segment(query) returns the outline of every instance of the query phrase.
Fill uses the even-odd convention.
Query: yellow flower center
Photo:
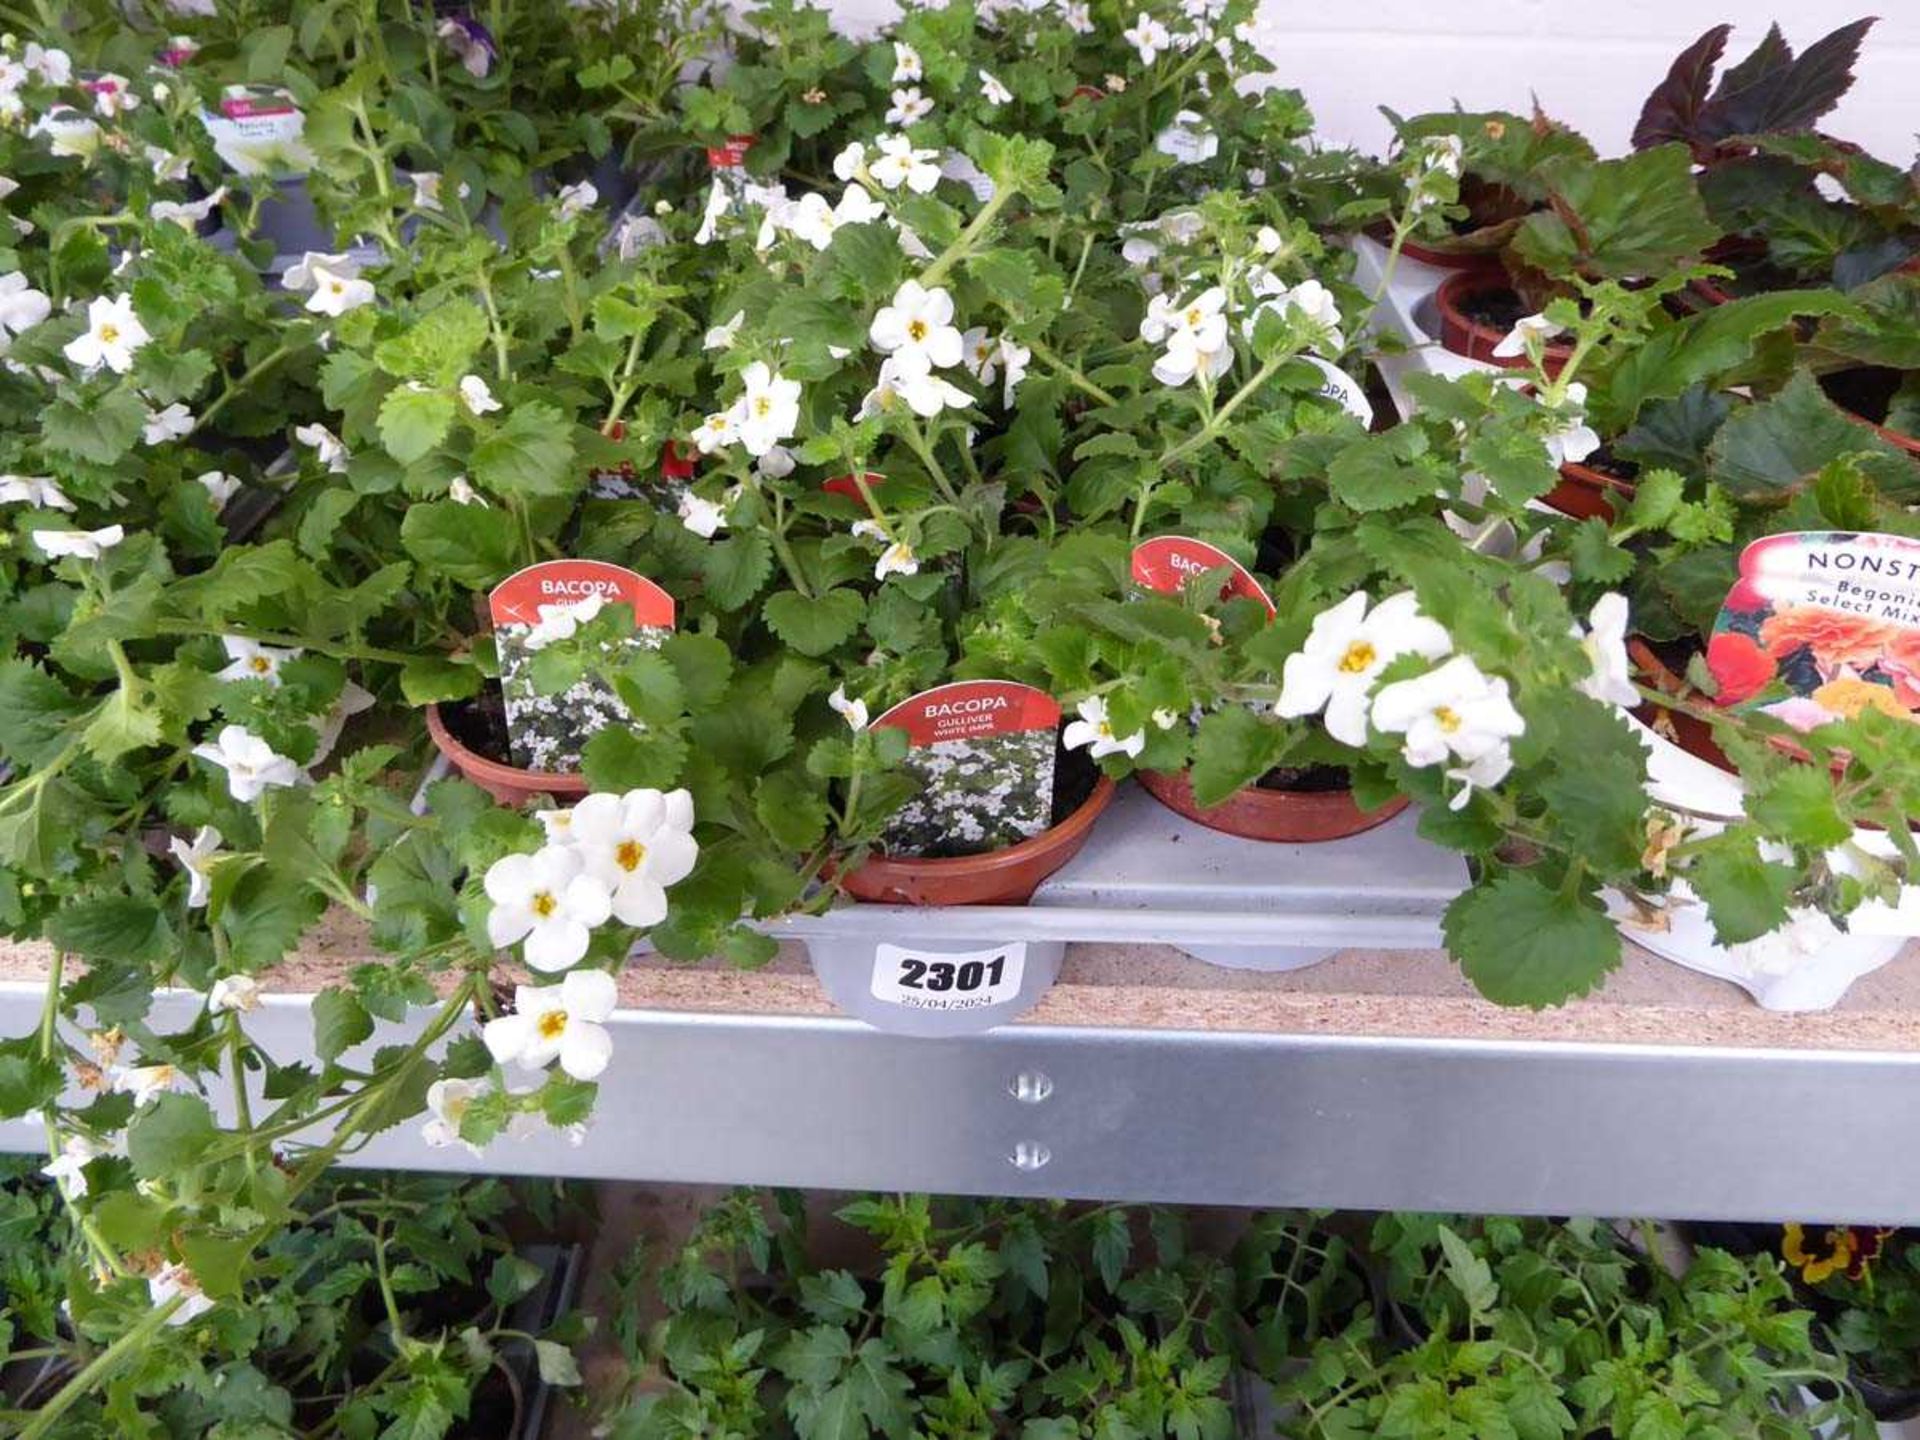
[[[1189,309],[1186,313],[1186,323],[1191,327],[1197,327],[1204,317],[1204,312],[1197,306]]]
[[[1442,730],[1450,734],[1460,729],[1463,723],[1461,716],[1450,707],[1443,705],[1435,708],[1431,714]]]
[[[543,1013],[537,1020],[536,1027],[541,1039],[550,1041],[556,1039],[563,1033],[567,1025],[567,1014],[559,1009]]]
[[[558,908],[557,898],[549,891],[538,891],[532,898],[530,907],[534,914],[542,919],[550,918]]]
[[[330,293],[336,296],[344,295],[345,285],[339,280],[330,281],[329,287]]]
[[[726,427],[726,421],[724,415],[716,415],[709,418],[707,425],[710,430],[716,433],[722,433]]]
[[[1351,643],[1336,666],[1343,674],[1362,674],[1373,665],[1377,657],[1376,649],[1371,643],[1364,641],[1356,641]]]
[[[254,673],[264,675],[272,672],[272,663],[266,656],[256,655],[249,660],[249,666]]]
[[[110,344],[116,343],[121,336],[117,326],[109,323],[101,326],[99,333],[99,337],[103,343]]]
[[[920,319],[913,319],[907,326],[908,335],[914,342],[919,342],[925,339],[929,330],[927,323]]]
[[[615,851],[615,859],[620,868],[630,873],[636,871],[644,861],[647,854],[647,846],[637,841],[630,839],[621,841]]]
[[[754,414],[762,419],[771,413],[771,400],[765,396],[757,396],[753,403]]]
[[[1104,739],[1108,739],[1112,738],[1114,733],[1110,725],[1107,721],[1103,720],[1098,723],[1097,727],[1099,735]]]

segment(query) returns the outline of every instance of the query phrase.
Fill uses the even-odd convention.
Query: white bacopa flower
[[[1155,149],[1182,164],[1204,163],[1218,154],[1220,142],[1217,134],[1205,125],[1203,117],[1198,112],[1183,110],[1175,115],[1172,122],[1155,136]]]
[[[603,1073],[612,1055],[612,1037],[602,1023],[612,1015],[617,1003],[617,987],[611,974],[601,970],[575,970],[557,986],[516,986],[514,1013],[487,1022],[481,1035],[491,1055],[498,1064],[516,1063],[526,1069],[543,1069],[557,1058],[562,1070],[577,1081],[592,1081]]]
[[[190,176],[191,159],[189,155],[172,152],[148,143],[143,150],[143,156],[148,162],[154,179],[161,182],[180,183],[186,181]]]
[[[1297,315],[1312,324],[1320,332],[1315,346],[1335,351],[1344,348],[1344,337],[1341,329],[1342,319],[1335,297],[1317,280],[1309,279],[1287,291],[1271,303],[1277,306],[1282,314]]]
[[[1231,364],[1231,350],[1227,338],[1224,290],[1216,285],[1189,299],[1175,301],[1164,295],[1154,297],[1141,324],[1141,338],[1154,343],[1165,343],[1167,350],[1152,367],[1155,377],[1168,386],[1180,386],[1202,370],[1215,378]]]
[[[723,324],[710,327],[705,333],[702,344],[704,350],[723,350],[731,348],[745,319],[745,310],[739,310]]]
[[[889,191],[905,186],[916,194],[929,194],[936,188],[941,177],[938,151],[930,148],[916,148],[908,137],[901,135],[882,136],[875,144],[879,155],[868,164],[868,172],[874,182]],[[836,175],[840,169],[836,160]]]
[[[189,908],[202,908],[209,902],[212,862],[221,854],[222,833],[213,826],[202,826],[190,842],[178,836],[170,837],[169,851],[188,876],[189,890],[187,903]]]
[[[71,58],[64,50],[44,47],[38,42],[29,42],[25,47],[23,58],[25,67],[47,85],[59,87],[69,83],[73,75]]]
[[[351,718],[372,708],[376,699],[367,689],[347,679],[325,714],[310,717],[308,722],[316,735],[315,751],[308,767],[319,765],[330,755]]]
[[[700,455],[710,455],[733,444],[739,437],[736,411],[728,411],[711,413],[692,436],[692,440]]]
[[[895,540],[886,547],[874,566],[875,581],[883,581],[887,576],[895,574],[909,576],[917,573],[919,568],[918,559],[912,547],[903,540]]]
[[[921,57],[915,48],[903,42],[895,41],[893,47],[895,58],[895,67],[892,77],[893,84],[911,81],[916,82],[923,78],[923,69]]]
[[[464,1145],[476,1157],[483,1153],[480,1147],[462,1139],[459,1132],[464,1117],[474,1101],[487,1093],[488,1087],[482,1082],[456,1078],[438,1079],[429,1086],[426,1099],[430,1117],[422,1127],[421,1138],[431,1148],[442,1148],[457,1143]]]
[[[1549,320],[1543,314],[1537,313],[1523,317],[1517,321],[1511,331],[1498,342],[1490,353],[1497,358],[1509,358],[1522,356],[1528,353],[1528,344],[1530,340],[1542,345],[1560,332],[1560,327]]]
[[[848,699],[843,686],[839,686],[828,696],[828,704],[833,711],[842,717],[851,730],[858,732],[866,729],[869,723],[869,709],[863,698]]]
[[[313,289],[304,306],[310,312],[336,319],[352,310],[373,302],[376,298],[375,288],[371,282],[353,274],[335,271],[315,263],[308,271]]]
[[[466,476],[457,474],[449,483],[448,498],[457,504],[482,508],[490,508],[488,501],[478,493]]]
[[[1142,66],[1151,66],[1159,55],[1171,47],[1171,37],[1165,25],[1141,11],[1134,26],[1123,30],[1122,37],[1137,50]]]
[[[1151,714],[1150,719],[1157,729],[1166,730],[1172,729],[1178,722],[1179,716],[1175,711],[1167,708],[1157,708]]]
[[[32,532],[34,541],[49,558],[73,557],[89,560],[99,560],[105,551],[119,544],[125,537],[124,527],[117,524],[90,531],[41,529]]]
[[[836,227],[841,226],[871,223],[887,218],[885,207],[860,185],[854,184],[846,187],[833,212]]]
[[[1591,665],[1591,674],[1575,687],[1595,700],[1629,709],[1641,704],[1641,696],[1632,678],[1632,669],[1626,646],[1626,639],[1629,623],[1629,603],[1624,595],[1612,591],[1602,596],[1592,608],[1585,633],[1576,625],[1573,635],[1579,639]]]
[[[718,237],[720,222],[731,208],[732,195],[720,179],[714,178],[704,209],[702,222],[695,235],[695,244],[709,245]]]
[[[414,191],[414,207],[424,211],[437,212],[442,210],[440,191],[443,178],[441,172],[425,171],[415,171],[408,176]]]
[[[346,473],[352,455],[347,446],[326,427],[316,422],[296,427],[293,433],[297,442],[316,451],[316,459],[332,473]]]
[[[263,988],[254,977],[246,975],[221,976],[215,980],[209,995],[209,1009],[211,1013],[250,1013],[258,1009],[263,999]]]
[[[1270,257],[1277,254],[1284,246],[1284,241],[1279,231],[1270,225],[1262,225],[1255,236],[1255,246],[1260,254]]]
[[[903,127],[914,124],[930,115],[934,108],[934,100],[923,95],[918,87],[908,86],[890,91],[891,106],[883,117],[886,123]]]
[[[217,209],[228,195],[227,187],[222,186],[202,199],[194,202],[158,201],[149,206],[149,218],[157,222],[171,222],[190,234]]]
[[[865,518],[853,521],[849,528],[849,533],[856,538],[889,539],[888,532],[881,522],[872,518]]]
[[[1496,785],[1512,767],[1508,741],[1524,733],[1525,722],[1512,705],[1506,680],[1485,675],[1469,656],[1457,655],[1427,674],[1386,685],[1373,698],[1372,723],[1380,732],[1403,735],[1402,755],[1411,766],[1424,767],[1456,759],[1464,764],[1446,771],[1449,778],[1464,781],[1464,788],[1450,804],[1455,810],[1464,805],[1473,788]]]
[[[276,688],[281,682],[280,668],[285,662],[298,658],[303,652],[298,648],[276,648],[263,645],[247,637],[228,635],[221,637],[223,646],[229,658],[229,664],[216,674],[216,678],[223,681],[263,681]]]
[[[303,291],[313,289],[318,283],[318,276],[323,273],[341,276],[358,276],[360,267],[351,255],[320,252],[304,252],[300,260],[287,268],[282,277],[282,286],[289,291]]]
[[[143,423],[143,442],[148,445],[163,444],[190,434],[197,422],[185,403],[175,402],[160,410],[149,409]]]
[[[577,217],[594,207],[599,202],[599,192],[591,181],[584,180],[562,187],[557,196],[558,202],[557,215],[562,221]]]
[[[983,69],[978,72],[981,83],[981,94],[988,105],[997,107],[1011,102],[1013,98],[1011,91],[1000,80]]]
[[[534,817],[542,826],[546,840],[551,844],[564,844],[571,841],[572,808],[551,808],[536,811]]]
[[[129,1067],[115,1067],[112,1078],[114,1091],[133,1095],[135,1108],[142,1108],[164,1093],[171,1091],[177,1082],[178,1074],[173,1064],[163,1064]]]
[[[240,803],[251,803],[269,787],[293,787],[306,780],[303,771],[292,759],[278,755],[267,742],[243,726],[227,725],[220,731],[215,743],[197,746],[191,753],[226,771],[229,794]]]
[[[1145,747],[1145,731],[1138,731],[1126,737],[1117,736],[1109,722],[1106,702],[1101,696],[1090,696],[1077,705],[1078,719],[1068,724],[1062,734],[1061,743],[1068,749],[1088,747],[1089,756],[1096,760],[1112,754],[1123,753],[1130,758],[1137,757]]]
[[[48,296],[32,287],[26,274],[18,271],[0,277],[0,333],[0,354],[11,338],[43,322],[51,312],[51,302]]]
[[[755,472],[763,478],[772,479],[784,478],[794,473],[797,463],[792,451],[783,446],[775,445],[755,461]],[[730,491],[729,500],[733,497]]]
[[[216,512],[223,510],[226,504],[241,487],[241,483],[237,478],[217,470],[202,472],[195,481],[205,489]]]
[[[1460,136],[1451,134],[1426,137],[1423,141],[1420,152],[1420,158],[1423,168],[1457,179],[1461,176],[1464,156],[1464,146]]]
[[[823,252],[830,246],[838,222],[833,208],[823,195],[809,193],[789,207],[783,218],[786,228],[798,239]]]
[[[1030,348],[1022,346],[1003,336],[999,342],[1000,360],[1005,372],[1003,386],[1003,406],[1009,408],[1013,406],[1017,388],[1026,376],[1031,360]]]
[[[213,1301],[206,1296],[190,1269],[183,1263],[172,1263],[164,1266],[147,1280],[150,1307],[158,1309],[177,1299],[181,1302],[168,1318],[167,1325],[184,1326],[213,1308]]]
[[[105,366],[116,374],[125,374],[132,368],[134,354],[152,338],[135,312],[131,298],[126,296],[110,298],[101,296],[89,301],[87,316],[87,330],[66,345],[62,351],[70,362],[89,371]]]
[[[891,409],[896,403],[904,404],[915,414],[923,418],[932,418],[948,408],[962,409],[972,404],[972,396],[930,370],[903,373],[895,357],[889,357],[882,365],[875,386],[864,398],[856,417],[863,420]]]
[[[698,846],[691,833],[694,820],[692,797],[686,790],[635,789],[624,794],[600,793],[587,796],[575,806],[570,836],[588,874],[610,890],[613,915],[627,926],[644,927],[659,923],[667,915],[666,889],[689,875],[698,857]]]
[[[678,502],[677,513],[684,527],[701,538],[710,539],[727,524],[725,505],[704,498],[689,490],[682,493]]]
[[[735,419],[739,439],[749,454],[757,457],[765,454],[779,441],[793,435],[798,427],[801,389],[799,382],[785,379],[764,362],[755,361],[742,371],[744,392],[736,407]]]
[[[585,873],[581,855],[571,846],[548,845],[531,854],[513,854],[500,858],[488,870],[482,884],[492,904],[487,923],[490,942],[502,948],[523,940],[526,964],[543,972],[564,971],[575,964],[586,954],[592,929],[606,921],[612,913],[611,896],[605,884]]]
[[[69,1135],[63,1140],[61,1152],[38,1172],[56,1182],[63,1197],[70,1201],[84,1198],[88,1192],[88,1183],[85,1170],[87,1164],[105,1152],[80,1135]]]
[[[10,475],[0,475],[0,504],[28,504],[39,508],[54,509],[70,512],[77,508],[51,478]]]
[[[578,600],[539,605],[537,609],[537,621],[527,632],[522,643],[529,650],[539,650],[555,642],[572,638],[580,626],[596,617],[605,606],[605,597],[597,590]]]
[[[1452,643],[1443,625],[1419,613],[1416,595],[1409,591],[1390,596],[1368,611],[1369,596],[1357,591],[1315,617],[1302,650],[1288,657],[1283,668],[1283,685],[1274,712],[1285,719],[1323,712],[1327,733],[1343,744],[1357,748],[1366,745],[1369,696],[1381,672],[1400,655],[1415,654],[1434,660],[1451,652]]]
[[[1090,6],[1087,0],[1069,0],[1061,9],[1061,17],[1064,24],[1076,33],[1084,35],[1093,33],[1095,28],[1090,12]]]
[[[859,141],[849,143],[837,153],[832,163],[832,171],[836,178],[844,182],[853,182],[860,178],[866,169],[866,147]]]
[[[486,380],[477,374],[466,374],[458,383],[458,393],[469,413],[477,417],[500,410],[503,406],[494,396]]]
[[[1542,440],[1552,462],[1557,466],[1581,463],[1600,447],[1601,441],[1596,431],[1584,421],[1587,388],[1582,382],[1570,382],[1565,386],[1563,403],[1555,411],[1568,422]]]
[[[962,363],[970,375],[982,385],[991,386],[997,377],[997,366],[1001,353],[1001,342],[989,334],[985,327],[974,327],[964,333]]]
[[[878,310],[871,323],[868,336],[874,348],[892,357],[899,372],[906,375],[959,365],[964,355],[962,335],[951,323],[954,311],[951,295],[943,288],[926,289],[918,281],[908,280],[899,287],[891,304]]]

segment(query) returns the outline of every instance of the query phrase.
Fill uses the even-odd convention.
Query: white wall
[[[1327,140],[1379,152],[1391,131],[1375,107],[1384,103],[1403,114],[1446,108],[1456,99],[1466,108],[1528,111],[1535,94],[1549,113],[1587,134],[1605,153],[1624,150],[1642,102],[1679,51],[1713,23],[1738,20],[1727,54],[1737,60],[1764,34],[1769,16],[1777,17],[1796,50],[1838,26],[1879,10],[1883,17],[1868,35],[1855,86],[1825,128],[1893,162],[1913,159],[1920,112],[1920,0],[1691,0],[1286,0],[1263,0],[1259,20],[1260,42],[1278,67],[1278,80],[1305,92]],[[854,31],[893,11],[888,0],[827,0]]]

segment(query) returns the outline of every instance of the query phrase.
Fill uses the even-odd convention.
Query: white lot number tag
[[[939,953],[920,952],[901,946],[883,943],[877,947],[870,989],[874,999],[906,1008],[931,1011],[964,1011],[981,1009],[1013,999],[1021,988],[1027,944],[1017,942],[971,952]]]

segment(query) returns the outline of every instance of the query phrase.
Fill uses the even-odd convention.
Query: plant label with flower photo
[[[1015,999],[1021,987],[1027,946],[1023,941],[978,950],[961,952],[928,952],[892,944],[877,945],[869,989],[874,999],[901,1007],[926,1011],[957,1012],[983,1009]]]
[[[674,629],[675,603],[665,590],[630,569],[598,561],[558,560],[531,565],[506,579],[488,597],[498,657],[506,721],[514,764],[529,770],[563,773],[577,769],[585,743],[602,728],[636,724],[610,683],[565,653],[579,631],[610,607],[627,607],[633,622],[616,644],[635,650],[657,648]],[[556,670],[569,682],[557,691],[545,670]],[[555,659],[543,662],[540,657],[551,650]]]
[[[1190,537],[1164,536],[1141,543],[1132,551],[1131,574],[1136,584],[1157,592],[1175,595],[1183,593],[1190,580],[1213,571],[1226,569],[1228,576],[1220,591],[1220,599],[1245,598],[1259,602],[1271,617],[1277,613],[1274,603],[1257,578],[1235,559],[1214,545]]]
[[[1717,617],[1705,657],[1722,705],[1760,710],[1804,731],[1836,719],[1853,718],[1869,707],[1909,720],[1920,707],[1920,540],[1885,534],[1814,530],[1763,537],[1747,546],[1740,557],[1740,575]]]
[[[904,765],[920,783],[919,792],[896,813],[881,840],[888,853],[921,857],[981,854],[1018,843],[1044,832],[1052,824],[1060,707],[1050,695],[1034,687],[1003,679],[955,682],[922,692],[891,708],[873,724],[905,730],[910,746]]]
[[[310,160],[304,141],[305,116],[291,92],[278,86],[235,84],[224,88],[215,113],[203,113],[201,119],[222,161],[236,174],[251,175],[304,168],[304,162]]]
[[[1319,356],[1308,353],[1297,357],[1321,372],[1324,381],[1316,393],[1322,398],[1333,400],[1369,430],[1373,427],[1375,416],[1373,405],[1359,382],[1335,365]]]

